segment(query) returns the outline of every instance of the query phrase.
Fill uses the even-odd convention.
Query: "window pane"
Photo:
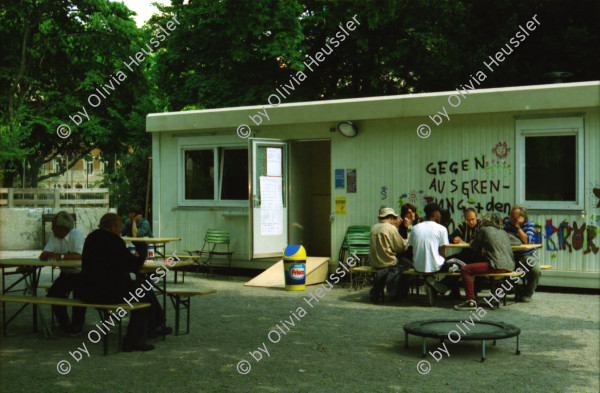
[[[241,149],[239,150],[223,150],[223,176],[222,183],[221,200],[248,200],[248,149]]]
[[[190,151],[185,151],[185,200],[214,200],[214,154],[213,150],[192,150]]]
[[[525,137],[525,159],[526,163],[525,174],[525,186],[526,200],[535,201],[576,201],[576,135],[567,136]]]

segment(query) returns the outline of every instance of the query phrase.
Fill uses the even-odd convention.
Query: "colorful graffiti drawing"
[[[554,227],[552,223],[552,219],[547,219],[546,221],[545,230],[546,234],[545,234],[544,238],[546,241],[546,250],[551,251],[558,251],[554,242],[551,238],[551,236],[559,230],[555,227]],[[553,248],[550,248],[550,243],[552,243]],[[573,241],[573,247],[575,247],[575,241]]]
[[[562,250],[566,250],[568,246],[569,253],[570,252],[572,252],[572,248],[571,244],[567,240],[573,230],[573,227],[569,226],[568,222],[565,219],[559,226],[558,231],[559,245],[559,249]]]
[[[409,193],[408,198],[411,203],[417,203],[418,201],[417,191],[415,190],[411,190]]]
[[[588,225],[586,229],[587,231],[587,247],[583,254],[587,254],[591,252],[595,254],[597,254],[600,249],[599,247],[594,244],[593,240],[597,235],[600,231],[599,229],[594,226],[590,225]]]
[[[380,191],[381,196],[381,200],[383,200],[387,199],[387,192],[388,188],[389,187],[385,186],[381,188],[381,193]]]
[[[492,151],[496,156],[499,160],[504,160],[508,155],[511,149],[507,146],[507,142],[498,142],[494,148],[493,147]]]
[[[580,228],[578,228],[577,223],[573,221],[573,230],[574,228],[573,238],[572,242],[574,251],[575,250],[579,250],[583,248],[584,238],[584,232],[586,227],[586,223],[583,223]]]
[[[537,224],[535,224],[534,227],[534,239],[533,243],[536,244],[541,244],[542,242],[542,238],[541,234],[542,230],[541,229],[541,225]],[[509,218],[505,218],[504,221],[510,220],[509,219]]]
[[[512,149],[508,147],[507,142],[499,142],[492,148],[492,152],[495,157],[485,163],[485,168],[486,172],[491,172],[492,177],[500,174],[504,177],[512,175],[511,165],[507,163],[506,159],[511,150]]]
[[[600,226],[600,183],[590,183],[586,188],[586,194],[589,199],[590,203],[590,220],[589,224],[596,226]]]

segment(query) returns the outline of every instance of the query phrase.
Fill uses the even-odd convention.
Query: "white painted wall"
[[[0,208],[0,250],[4,251],[25,250],[38,250],[42,249],[42,214],[50,214],[55,213],[54,209],[42,208]],[[108,212],[114,212],[114,209],[100,208],[75,208],[74,212],[77,216],[76,227],[85,236],[97,228],[101,217]],[[47,237],[51,233],[50,228],[50,224],[47,224]]]

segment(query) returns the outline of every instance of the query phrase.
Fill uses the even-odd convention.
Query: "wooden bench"
[[[179,328],[180,312],[182,305],[187,311],[186,335],[190,330],[191,297],[205,295],[206,295],[218,292],[216,289],[183,288],[167,288],[166,293],[170,298],[175,309],[176,321],[175,331],[177,336],[179,333]]]
[[[433,272],[429,273],[423,272],[418,272],[413,269],[410,269],[402,272],[402,274],[420,277],[432,276],[449,277],[447,276],[456,277],[461,277],[461,272]],[[496,280],[500,280],[509,277],[520,277],[525,275],[525,272],[504,272],[502,273],[496,273],[474,274],[475,277],[488,277]],[[350,268],[350,282],[351,280],[350,291],[352,288],[352,272],[362,273],[368,275],[377,275],[380,269],[369,266],[360,266],[358,267]],[[540,270],[548,270],[553,267],[550,265],[540,265]],[[419,295],[419,286],[417,283],[416,290],[416,294]],[[503,299],[505,306],[506,304],[506,295]],[[426,291],[430,290],[428,286],[425,286]],[[433,306],[432,301],[430,301],[430,305]],[[428,296],[429,299],[432,299],[432,296]],[[412,294],[412,287],[411,292]]]
[[[102,321],[109,319],[109,311],[115,311],[119,308],[130,311],[150,307],[150,303],[135,303],[130,306],[128,303],[118,304],[101,304],[87,303],[77,299],[47,297],[24,295],[6,295],[0,295],[0,302],[20,303],[25,304],[8,320],[6,320],[5,309],[3,305],[3,326],[4,336],[6,336],[8,325],[21,310],[29,304],[42,305],[80,307],[93,308],[97,310]],[[121,317],[118,321],[119,329],[119,352],[122,348],[122,330]],[[108,334],[104,334],[103,340],[104,352],[105,356],[108,352]]]

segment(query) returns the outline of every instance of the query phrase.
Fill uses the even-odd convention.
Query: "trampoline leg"
[[[426,356],[426,339],[424,336],[422,340],[422,345],[423,349],[422,358],[425,358]]]
[[[485,340],[482,340],[482,355],[481,362],[484,362],[485,360]]]
[[[496,339],[493,340],[493,344],[495,347],[496,343]]]
[[[404,347],[405,349],[408,348],[408,332],[405,332],[405,343]]]
[[[517,342],[516,355],[520,355],[519,345],[520,341],[520,337],[521,336],[517,335],[516,342]]]

